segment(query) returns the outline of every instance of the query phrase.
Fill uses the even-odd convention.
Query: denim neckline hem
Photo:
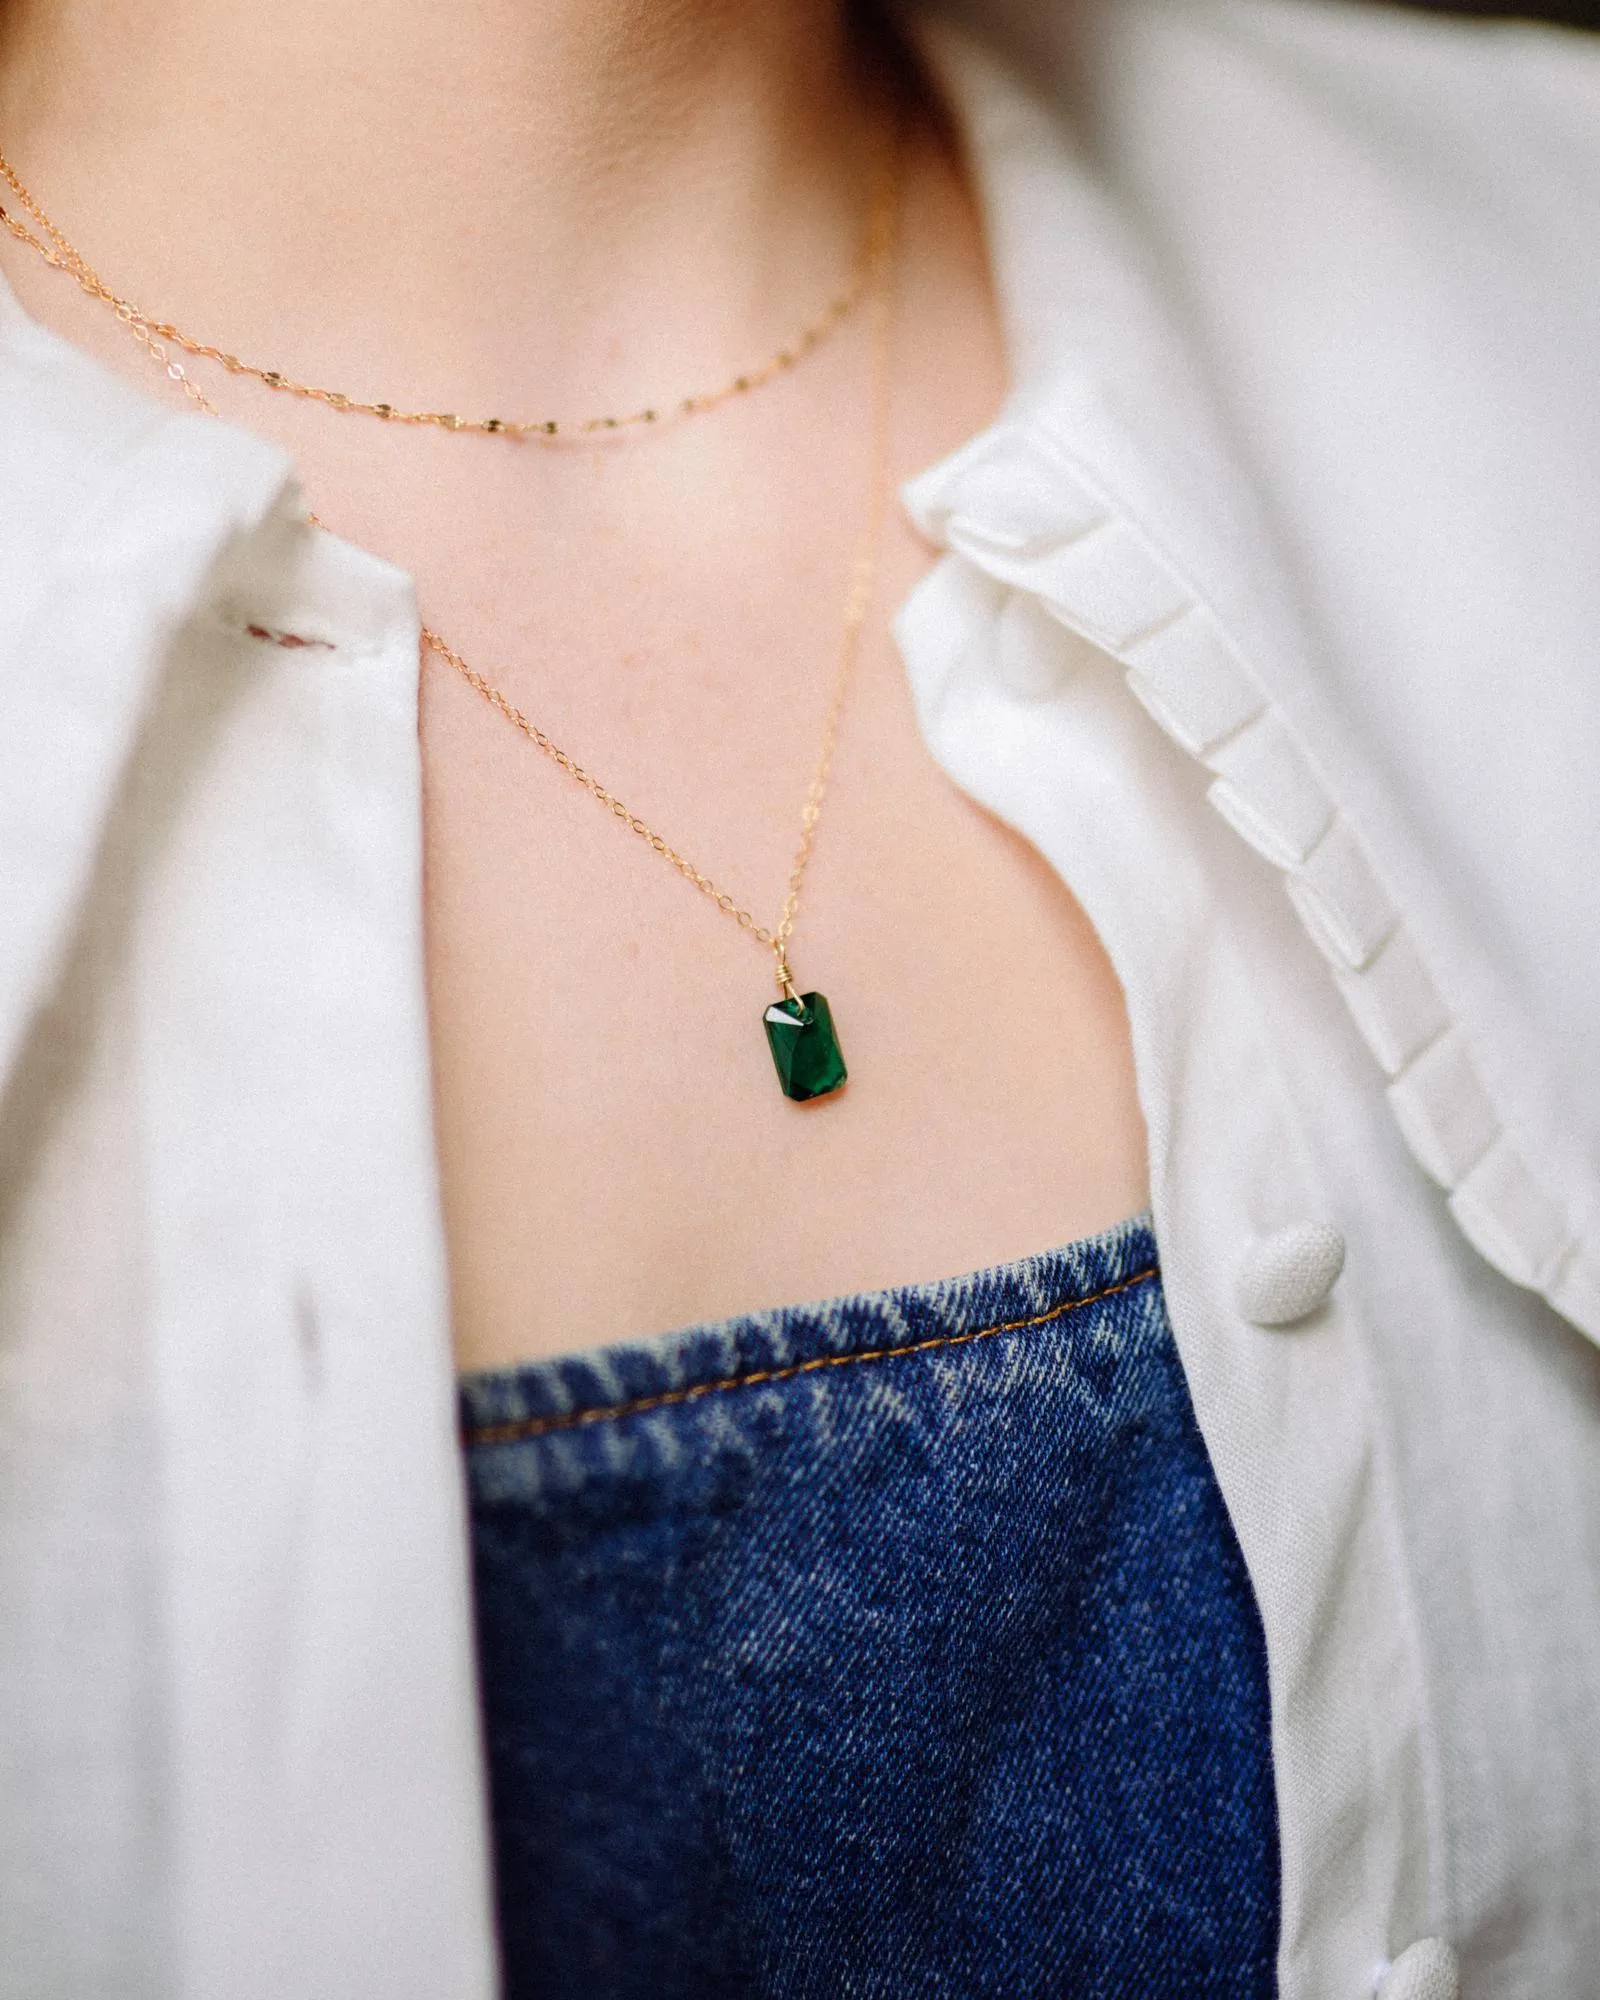
[[[1018,1260],[951,1277],[757,1311],[577,1353],[462,1376],[458,1386],[463,1441],[471,1450],[496,1449],[697,1399],[717,1391],[784,1381],[818,1369],[1031,1329],[1159,1276],[1158,1256],[1149,1212],[1144,1210],[1107,1230]]]

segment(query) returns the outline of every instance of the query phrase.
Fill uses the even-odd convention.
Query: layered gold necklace
[[[146,312],[108,286],[50,218],[0,151],[0,176],[29,220],[0,205],[0,220],[10,233],[112,313],[176,387],[208,415],[222,414],[172,350],[257,381],[269,390],[377,421],[536,441],[593,437],[699,415],[775,380],[816,349],[864,301],[869,309],[872,345],[867,502],[847,588],[840,639],[820,747],[801,813],[801,832],[779,917],[768,927],[595,778],[427,623],[421,628],[425,648],[453,668],[501,716],[773,956],[779,998],[763,1010],[764,1031],[784,1094],[797,1102],[827,1096],[845,1083],[847,1072],[828,1000],[819,991],[800,993],[791,973],[788,953],[830,773],[845,698],[874,591],[888,492],[890,378],[900,186],[899,144],[892,135],[874,150],[860,245],[847,284],[797,336],[764,363],[716,388],[631,412],[572,420],[463,417],[450,412],[409,410],[315,386],[255,364]]]

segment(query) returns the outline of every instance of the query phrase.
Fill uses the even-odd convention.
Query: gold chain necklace
[[[872,340],[869,486],[866,512],[852,566],[835,671],[819,752],[802,811],[802,829],[779,919],[767,928],[574,759],[428,624],[420,630],[426,648],[457,671],[482,698],[710,901],[773,955],[780,999],[765,1008],[762,1023],[784,1095],[799,1102],[828,1095],[844,1084],[847,1072],[828,1000],[819,992],[799,993],[787,957],[831,767],[844,702],[874,590],[888,494],[890,383],[894,311],[894,258],[899,212],[898,150],[890,148],[886,180],[870,204],[859,296],[869,296]],[[181,391],[204,412],[219,419],[222,413],[165,346],[169,340],[188,353],[229,365],[230,358],[135,310],[99,281],[92,269],[54,225],[0,152],[0,173],[48,237],[53,250],[0,208],[0,221],[53,267],[71,275],[90,296],[105,304]],[[445,422],[450,429],[489,429],[516,436],[519,427],[493,422],[478,424],[398,413],[380,405],[369,409],[408,422]],[[370,408],[310,390],[313,398],[353,414]],[[586,428],[612,427],[612,420],[598,420]],[[242,365],[231,372],[259,373]]]
[[[321,404],[339,413],[361,415],[400,425],[431,426],[458,432],[540,439],[596,435],[700,414],[776,380],[821,346],[865,298],[872,281],[875,251],[896,198],[896,165],[891,148],[875,143],[868,172],[869,190],[858,247],[846,285],[817,316],[771,357],[719,387],[623,414],[570,419],[467,418],[452,412],[403,409],[387,401],[372,401],[299,381],[278,370],[264,368],[148,314],[109,286],[43,210],[1,150],[0,176],[43,237],[0,204],[0,224],[49,264],[69,274],[88,296],[111,310],[145,344],[170,343],[194,358],[213,362],[229,373],[250,378],[277,393]],[[182,364],[164,363],[175,382],[184,380]]]

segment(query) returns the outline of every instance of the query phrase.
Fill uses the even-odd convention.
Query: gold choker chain
[[[272,391],[323,405],[342,414],[362,415],[390,423],[477,434],[536,439],[590,437],[697,415],[775,381],[820,347],[860,304],[870,288],[876,251],[895,203],[896,166],[891,147],[879,142],[871,158],[868,195],[857,252],[846,285],[811,322],[767,360],[716,388],[623,414],[571,419],[468,418],[449,411],[409,410],[387,401],[368,400],[300,381],[278,370],[261,367],[143,311],[108,285],[47,214],[1,151],[0,176],[34,227],[0,205],[0,220],[11,234],[53,266],[69,274],[89,297],[112,310],[148,348],[153,342],[178,348],[193,358],[213,362],[230,374],[250,378]],[[182,365],[164,357],[163,364],[179,384],[186,378]]]
[[[848,1075],[826,996],[798,992],[787,955],[831,769],[842,711],[875,585],[888,497],[890,395],[900,178],[897,140],[883,148],[885,171],[868,204],[869,221],[858,288],[848,298],[870,297],[872,336],[869,485],[866,510],[850,575],[834,675],[818,755],[802,811],[801,833],[780,915],[767,927],[583,767],[428,624],[420,629],[425,648],[454,669],[500,715],[773,956],[780,999],[766,1008],[762,1021],[783,1092],[793,1100],[831,1095]],[[201,411],[220,418],[221,412],[180,361],[173,360],[168,344],[346,412],[388,415],[392,420],[519,434],[519,426],[402,413],[296,387],[274,373],[250,370],[117,299],[46,215],[0,153],[0,173],[49,238],[44,242],[0,209],[0,216],[13,234],[113,312],[148,355]],[[742,377],[731,389],[695,403],[699,409],[755,383]],[[589,428],[655,420],[647,411],[635,419],[597,420]],[[556,425],[536,427],[542,435],[558,435]],[[774,367],[791,365],[793,357],[780,356]]]

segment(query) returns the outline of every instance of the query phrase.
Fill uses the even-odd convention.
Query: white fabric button
[[[1442,1939],[1430,1938],[1412,1943],[1381,1975],[1375,1989],[1377,2000],[1459,2000],[1459,1967],[1455,1952]]]
[[[1345,1246],[1341,1232],[1324,1223],[1309,1222],[1290,1225],[1259,1239],[1245,1256],[1237,1278],[1236,1301],[1243,1316],[1261,1326],[1285,1326],[1306,1317],[1324,1302],[1343,1269]]]

